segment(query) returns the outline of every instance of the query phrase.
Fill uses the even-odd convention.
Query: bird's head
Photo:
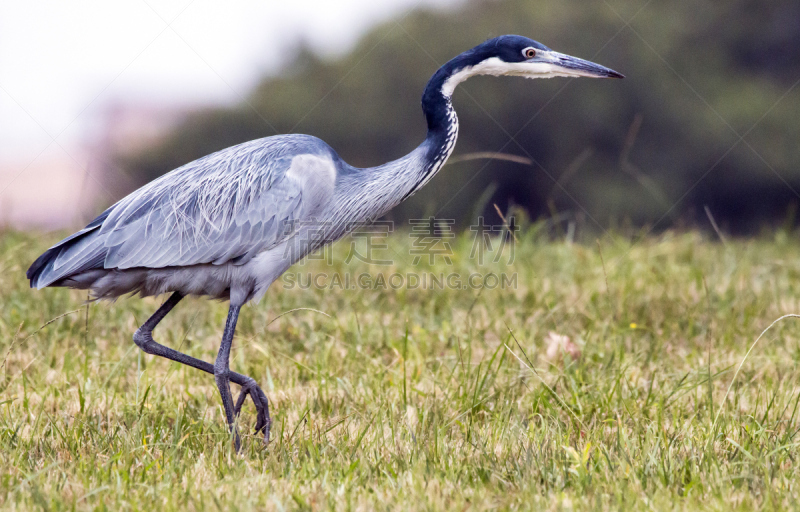
[[[451,61],[444,68],[450,67],[449,75],[443,83],[442,92],[449,98],[457,84],[474,75],[519,76],[529,78],[574,77],[610,78],[625,78],[622,74],[595,63],[556,52],[536,41],[522,36],[506,35],[491,39],[462,54]]]

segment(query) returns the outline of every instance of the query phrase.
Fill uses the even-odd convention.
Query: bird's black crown
[[[551,51],[549,48],[538,42],[529,38],[517,35],[502,35],[488,40],[467,52],[471,57],[469,65],[474,65],[482,61],[492,57],[498,58],[505,62],[520,62],[526,60],[524,53],[524,49],[531,48],[546,51]]]

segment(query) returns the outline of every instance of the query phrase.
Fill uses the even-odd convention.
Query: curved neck
[[[452,107],[450,95],[445,94],[444,88],[445,84],[451,75],[443,72],[446,68],[442,67],[431,78],[426,87],[422,97],[422,109],[427,122],[428,133],[427,138],[435,137],[443,132],[446,133],[450,123],[450,111],[452,111]]]
[[[427,136],[420,146],[411,153],[397,162],[405,161],[406,172],[402,173],[410,183],[400,201],[405,199],[427,183],[441,168],[454,149],[458,133],[458,119],[451,102],[451,96],[456,86],[473,74],[473,68],[481,59],[474,49],[453,58],[437,70],[428,82],[424,91],[421,104],[427,123]],[[397,169],[396,162],[391,162],[380,167]]]
[[[447,129],[449,121],[448,114],[451,107],[450,98],[456,86],[473,74],[472,69],[481,59],[474,49],[463,53],[447,62],[437,70],[428,82],[422,97],[422,108],[427,120],[429,136],[433,133]]]
[[[429,80],[422,97],[422,109],[426,118],[428,131],[425,140],[412,152],[401,158],[376,167],[361,169],[357,174],[362,178],[347,183],[342,189],[357,190],[353,193],[364,197],[364,209],[357,212],[358,217],[376,219],[414,193],[427,183],[441,168],[454,149],[458,133],[458,120],[450,99],[456,85],[473,74],[472,66],[479,60],[473,51],[468,51],[451,60],[440,68]]]

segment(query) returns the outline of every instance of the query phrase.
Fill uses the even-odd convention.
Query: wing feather
[[[281,135],[253,141],[228,148],[185,165],[140,188],[108,209],[85,228],[58,243],[43,254],[32,264],[27,273],[33,287],[41,288],[86,271],[103,268],[127,269],[136,267],[157,268],[203,264],[247,263],[258,253],[275,246],[291,234],[289,227],[315,216],[331,200],[340,160],[329,146],[317,138],[304,135]]]
[[[295,137],[273,137],[232,147],[186,165],[152,182],[119,202],[113,209],[99,231],[100,238],[106,249],[105,268],[123,269],[137,267],[157,268],[211,263],[219,265],[232,261],[238,264],[245,263],[258,253],[275,246],[287,236],[285,226],[302,221],[318,210],[332,196],[333,182],[323,184],[327,194],[319,194],[320,180],[335,180],[336,172],[330,149],[316,138],[308,137],[315,144],[302,144],[301,152]],[[321,173],[316,169],[305,169],[306,162],[329,167],[331,172]]]

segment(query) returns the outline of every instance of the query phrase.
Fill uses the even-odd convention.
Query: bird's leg
[[[265,394],[252,378],[249,383],[243,384],[235,406],[234,414],[238,418],[242,406],[247,396],[250,395],[257,409],[257,421],[255,427],[255,433],[262,432],[265,437],[265,442],[269,443],[269,434],[271,426],[271,419],[269,414],[269,410],[267,398]]]
[[[234,372],[230,372],[230,380],[241,386],[241,391],[235,409],[235,414],[238,418],[243,402],[248,394],[251,398],[256,408],[257,415],[257,419],[255,427],[255,433],[261,433],[264,437],[264,441],[267,445],[270,439],[271,421],[267,396],[254,379]]]
[[[240,446],[240,439],[235,424],[235,409],[229,383],[230,372],[229,365],[229,360],[231,348],[239,313],[241,306],[231,304],[226,322],[220,347],[214,366],[214,374],[217,386],[219,390],[229,427],[233,434],[237,452]]]
[[[136,337],[139,332],[146,332],[151,333],[152,331],[157,325],[177,304],[183,297],[182,293],[176,292],[171,295],[153,315],[139,328],[134,336],[134,340],[136,341]]]
[[[162,357],[178,362],[203,371],[210,374],[214,374],[214,365],[187,355],[158,343],[152,338],[152,331],[156,326],[175,306],[183,297],[180,293],[176,292],[136,331],[133,337],[134,341],[145,353]],[[263,391],[252,378],[235,372],[229,372],[229,379],[242,387],[235,413],[238,414],[247,395],[251,396],[257,411],[256,433],[263,433],[265,442],[269,442],[271,422],[267,397]]]

